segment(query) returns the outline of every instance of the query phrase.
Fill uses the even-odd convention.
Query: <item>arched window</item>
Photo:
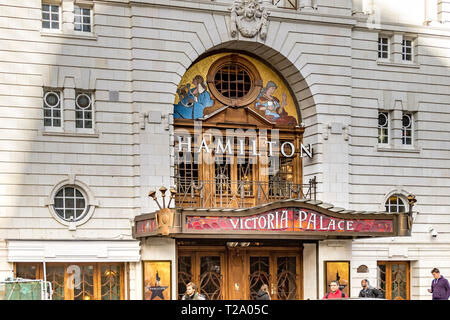
[[[405,212],[406,212],[406,207],[405,202],[402,198],[397,195],[391,195],[388,199],[385,204],[386,210],[386,212],[392,213]]]

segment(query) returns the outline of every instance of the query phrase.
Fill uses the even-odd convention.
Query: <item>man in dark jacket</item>
[[[369,280],[367,279],[363,279],[361,282],[362,289],[359,294],[359,297],[374,298],[382,298],[382,293],[377,289],[369,285]]]
[[[441,276],[440,273],[439,269],[435,268],[431,271],[431,272],[434,278],[431,285],[431,289],[428,289],[428,292],[432,293],[432,300],[448,300],[450,296],[450,286],[448,280]]]
[[[263,284],[257,294],[256,299],[257,300],[270,300],[269,289],[268,285],[264,284]]]

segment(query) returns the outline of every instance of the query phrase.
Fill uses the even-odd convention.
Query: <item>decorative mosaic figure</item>
[[[191,84],[187,84],[176,90],[179,97],[179,103],[174,105],[174,118],[189,119],[194,119],[203,118],[204,114],[204,109],[213,105],[215,103],[211,98],[211,96],[207,90],[207,86],[204,79],[201,75],[196,75],[192,81],[194,88],[191,88]]]
[[[267,35],[268,21],[269,12],[266,7],[261,4],[258,0],[235,0],[235,1],[231,9],[231,36],[236,38],[238,30],[245,37],[251,38],[255,36],[259,33],[261,39],[264,41]]]
[[[296,125],[297,123],[295,117],[289,116],[285,110],[287,103],[287,94],[283,92],[281,105],[279,100],[275,97],[273,95],[276,89],[277,89],[277,85],[272,81],[268,81],[266,87],[262,89],[256,100],[255,105],[256,109],[264,112],[265,117],[270,121],[285,125]]]

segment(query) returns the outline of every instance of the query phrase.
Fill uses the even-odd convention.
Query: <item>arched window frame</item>
[[[407,196],[411,193],[408,193],[407,191],[400,188],[397,188],[392,190],[384,196],[382,204],[380,206],[380,210],[382,211],[386,211],[386,206],[390,198],[394,196],[399,198],[403,203],[405,207],[405,211],[403,212],[408,212],[409,210],[409,205]]]
[[[248,60],[241,56],[234,54],[230,54],[214,62],[209,69],[207,76],[207,84],[212,95],[224,105],[238,107],[245,106],[253,102],[261,91],[263,84],[261,77],[256,67]],[[237,64],[246,70],[249,75],[251,84],[249,92],[245,96],[235,99],[229,98],[222,95],[216,87],[214,83],[215,76],[218,71],[227,64]]]

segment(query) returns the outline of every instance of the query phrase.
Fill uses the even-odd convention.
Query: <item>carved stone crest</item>
[[[262,4],[259,0],[236,0],[231,8],[231,36],[236,38],[238,30],[245,37],[251,38],[255,36],[259,33],[260,39],[265,40],[267,33],[269,12],[266,6]]]

